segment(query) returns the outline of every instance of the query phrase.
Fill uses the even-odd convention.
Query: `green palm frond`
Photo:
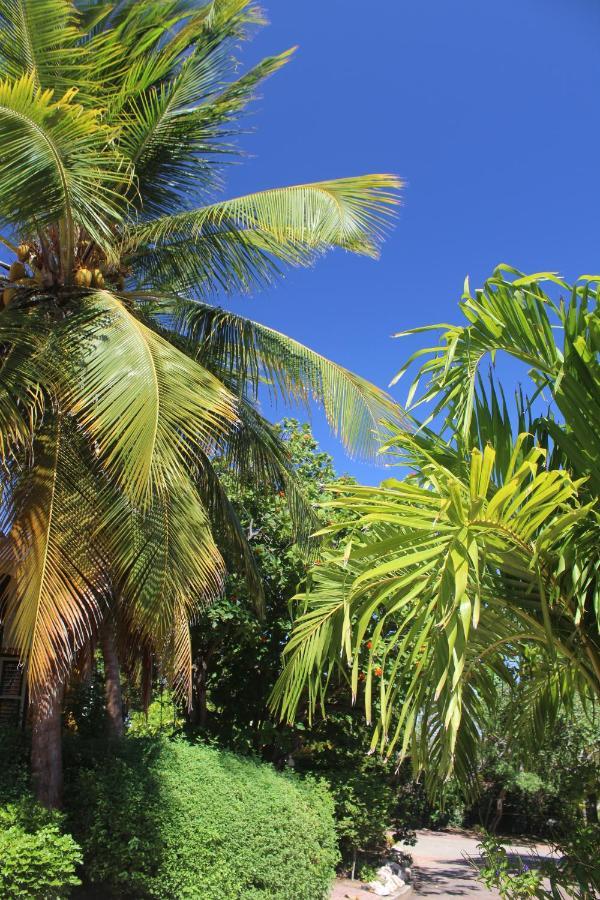
[[[198,363],[193,361],[138,319],[119,297],[105,290],[89,296],[85,311],[78,316],[78,329],[73,328],[74,319],[70,319],[59,344],[56,366],[66,359],[70,363],[65,372],[56,371],[58,390],[70,410],[96,447],[100,460],[119,486],[138,503],[154,488],[161,489],[193,460],[194,446],[210,453],[236,419],[234,399],[220,382]]]
[[[44,342],[43,318],[30,311],[13,309],[4,311],[0,318],[0,404],[0,458],[5,462],[12,450],[29,442],[42,418],[45,402],[45,383],[40,377],[39,355]]]
[[[171,479],[168,489],[155,490],[144,510],[138,510],[108,488],[99,497],[96,537],[106,549],[106,555],[113,573],[113,588],[120,600],[121,615],[133,640],[139,642],[139,649],[150,647],[165,670],[174,664],[172,653],[174,647],[181,649],[182,616],[188,622],[221,591],[224,577],[223,560],[215,542],[208,515],[191,478],[182,473]],[[176,671],[178,685],[190,682],[191,671]]]
[[[550,316],[557,309],[538,284],[543,276],[522,277],[510,282],[501,278],[501,266],[495,276],[487,281],[485,287],[471,296],[467,285],[460,307],[469,324],[464,326],[436,325],[396,334],[400,336],[444,329],[439,344],[411,356],[393,380],[394,385],[416,360],[426,356],[409,391],[409,407],[420,384],[425,386],[413,408],[426,403],[433,403],[431,418],[445,410],[449,423],[464,442],[468,439],[472,421],[478,375],[483,361],[503,351],[533,368],[547,384],[557,375],[562,359],[557,347]]]
[[[17,79],[24,75],[31,75],[38,87],[65,91],[74,86],[82,74],[81,64],[81,51],[77,46],[80,35],[77,25],[77,18],[74,6],[70,0],[0,0],[0,69],[2,76]]]
[[[273,189],[213,204],[203,208],[168,216],[125,230],[124,246],[129,254],[146,245],[153,246],[186,240],[191,252],[196,241],[201,241],[206,232],[248,231],[271,240],[289,255],[291,248],[320,252],[336,247],[375,257],[387,223],[397,202],[396,192],[401,186],[400,180],[391,175],[367,175],[359,177]]]
[[[359,515],[351,536],[340,543],[332,540],[343,525],[329,530],[333,544],[313,571],[305,599],[306,610],[298,619],[286,653],[287,663],[274,693],[274,701],[287,717],[292,716],[306,689],[312,708],[320,701],[332,672],[342,664],[356,696],[361,674],[365,681],[366,716],[377,716],[374,747],[411,753],[417,768],[429,768],[431,779],[447,777],[453,769],[467,781],[472,749],[486,709],[494,700],[492,674],[510,676],[505,667],[518,648],[532,641],[553,657],[578,670],[586,690],[600,694],[598,671],[600,646],[594,646],[578,631],[572,597],[556,578],[563,542],[578,524],[594,520],[589,505],[578,504],[576,483],[565,472],[544,470],[542,449],[534,448],[520,461],[518,445],[500,486],[493,485],[494,450],[473,451],[468,479],[461,479],[434,461],[422,460],[423,484],[390,480],[379,488],[341,487],[335,505]]]
[[[408,406],[417,397],[412,408],[431,403],[431,418],[444,414],[446,428],[467,448],[475,435],[477,417],[492,412],[495,426],[506,436],[508,419],[500,410],[498,398],[485,396],[480,378],[481,363],[487,358],[494,361],[498,353],[504,353],[527,365],[533,384],[532,397],[529,401],[528,428],[547,435],[577,473],[592,478],[597,492],[600,485],[597,474],[600,457],[600,367],[598,363],[600,344],[597,325],[598,298],[593,279],[584,278],[571,287],[549,272],[527,276],[501,265],[493,277],[473,296],[466,289],[460,306],[469,324],[461,326],[433,326],[425,330],[445,329],[441,343],[411,356],[392,383],[396,382],[417,359],[425,358],[410,388]],[[568,300],[558,303],[541,287],[544,281],[556,284],[567,293]],[[548,415],[535,417],[532,412],[533,398],[545,397],[552,407]],[[495,443],[500,432],[485,435]],[[507,272],[517,276],[511,280],[504,277]],[[525,408],[521,400],[521,426]]]
[[[243,575],[258,615],[264,615],[264,590],[255,558],[240,520],[211,461],[206,457],[199,460],[195,482],[196,488],[209,517],[215,540],[225,561],[228,571],[236,571]],[[312,514],[307,504],[303,511],[303,522],[311,521]],[[293,482],[293,475],[290,471],[288,480]]]
[[[143,216],[158,215],[181,204],[181,198],[193,190],[205,192],[218,184],[218,171],[210,157],[232,150],[227,143],[232,120],[251,99],[258,84],[285,64],[290,56],[289,52],[266,59],[223,91],[221,87],[220,69],[223,65],[222,50],[218,42],[206,52],[187,55],[175,77],[155,85],[157,62],[144,60],[145,71],[141,74],[151,83],[146,91],[135,95],[126,83],[122,89],[124,107],[119,114],[120,134],[119,146],[138,174],[137,197],[143,200]],[[139,89],[141,75],[135,70],[128,75],[132,85]],[[219,88],[219,93],[215,93],[215,83]]]
[[[0,220],[15,230],[28,229],[34,231],[57,220],[61,223],[65,259],[61,260],[66,277],[70,277],[78,225],[83,226],[101,247],[110,248],[113,238],[109,221],[120,222],[122,202],[115,190],[117,185],[128,179],[127,170],[114,150],[109,149],[110,134],[100,120],[97,112],[86,110],[74,100],[76,91],[72,90],[56,100],[52,91],[39,90],[32,75],[26,75],[17,80],[0,82],[0,140],[4,149],[0,166]]]
[[[322,405],[330,425],[349,451],[367,457],[375,455],[380,447],[383,422],[388,429],[391,423],[405,422],[402,411],[385,392],[358,376],[280,332],[244,317],[202,303],[178,301],[173,304],[159,304],[160,313],[171,312],[174,328],[192,343],[198,359],[221,375],[232,379],[240,395],[257,400],[259,387],[266,388],[274,401],[281,399],[287,403],[308,405],[311,399]]]

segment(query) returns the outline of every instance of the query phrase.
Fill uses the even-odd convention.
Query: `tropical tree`
[[[333,507],[352,509],[358,518],[351,536],[339,539],[336,524],[325,530],[328,545],[311,574],[303,599],[305,606],[288,645],[286,664],[275,691],[274,702],[291,718],[307,692],[311,710],[323,700],[336,672],[348,681],[355,696],[359,679],[365,679],[366,716],[371,716],[373,690],[380,701],[372,746],[409,755],[433,792],[452,772],[468,790],[475,790],[479,740],[486,721],[493,714],[501,684],[520,685],[520,709],[512,724],[512,734],[523,746],[532,745],[561,709],[569,711],[576,697],[584,709],[600,699],[600,523],[598,515],[600,444],[600,327],[597,280],[587,277],[570,286],[549,272],[528,277],[502,266],[473,296],[467,283],[461,306],[467,324],[419,329],[441,331],[439,343],[412,356],[401,374],[418,358],[420,367],[409,394],[414,408],[428,402],[432,409],[427,422],[405,431],[392,427],[387,447],[407,469],[405,478],[385,480],[379,487],[339,486]],[[510,407],[493,369],[487,385],[479,371],[487,358],[494,360],[502,352],[527,365],[531,387],[530,397],[518,389]],[[557,301],[541,287],[545,281],[566,297]],[[526,662],[535,646],[538,663],[533,670]]]
[[[303,507],[284,448],[256,407],[259,387],[288,401],[318,400],[346,445],[368,453],[379,418],[395,414],[391,399],[368,383],[280,333],[214,306],[215,297],[266,286],[288,265],[306,265],[333,246],[374,257],[400,183],[392,176],[378,175],[301,185],[211,202],[243,110],[261,82],[288,61],[290,53],[266,59],[239,77],[232,47],[264,20],[252,0],[216,0],[202,5],[192,0],[0,0],[0,226],[13,261],[4,262],[0,339],[1,569],[5,575],[1,601],[4,642],[17,649],[26,665],[33,710],[33,767],[41,800],[52,805],[60,799],[60,704],[64,682],[76,664],[82,667],[102,624],[104,652],[115,651],[115,623],[128,666],[147,673],[158,660],[183,697],[188,695],[191,664],[189,622],[197,608],[220,592],[225,568],[213,527],[226,534],[233,553],[251,563],[239,525],[212,466],[215,453],[239,473],[287,491],[297,513]]]

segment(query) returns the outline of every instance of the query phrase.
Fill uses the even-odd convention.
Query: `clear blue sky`
[[[250,122],[256,131],[241,140],[251,159],[229,171],[228,196],[277,185],[378,171],[396,172],[407,181],[400,216],[378,263],[335,252],[310,270],[292,271],[276,289],[233,303],[235,309],[286,332],[384,387],[414,344],[390,339],[392,332],[432,322],[458,320],[457,303],[466,273],[478,285],[498,262],[508,262],[526,271],[557,270],[568,278],[600,269],[600,2],[596,0],[365,0],[262,0],[272,23],[242,50],[247,63],[298,44],[296,58],[265,85]],[[338,468],[375,484],[386,471],[349,460],[316,413],[313,426],[323,447],[334,454]],[[406,389],[401,383],[395,397],[402,402]],[[264,410],[275,419],[284,412]]]

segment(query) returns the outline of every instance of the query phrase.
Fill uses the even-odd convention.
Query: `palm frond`
[[[208,515],[191,478],[181,472],[167,487],[155,491],[143,510],[131,505],[122,494],[108,487],[98,499],[96,539],[101,541],[112,571],[114,589],[120,600],[120,614],[131,640],[137,643],[137,651],[150,647],[166,672],[171,667],[174,679],[180,686],[190,681],[191,670],[182,671],[176,664],[176,659],[182,660],[182,617],[188,622],[221,591],[224,577],[224,563],[213,536]]]
[[[463,442],[467,443],[471,429],[478,377],[481,365],[487,356],[493,359],[498,352],[506,352],[537,371],[542,382],[548,385],[557,374],[562,360],[557,347],[550,316],[557,309],[539,285],[544,276],[529,276],[507,281],[501,276],[502,266],[497,273],[472,297],[467,286],[460,306],[469,324],[464,326],[436,325],[401,333],[395,336],[444,330],[439,345],[418,351],[409,358],[392,382],[396,383],[416,360],[425,357],[411,386],[407,406],[414,408],[426,403],[433,403],[430,419],[445,411],[447,424]],[[421,382],[425,388],[413,405],[412,401]]]
[[[336,247],[371,256],[377,256],[378,246],[397,201],[397,191],[401,186],[400,180],[390,175],[367,175],[359,177],[273,189],[217,203],[199,209],[160,218],[125,230],[124,245],[129,254],[149,245],[154,248],[187,241],[190,253],[206,233],[228,233],[236,230],[254,233],[281,247],[287,259],[293,250],[320,252]]]
[[[144,60],[144,74],[136,71],[129,76],[133,87],[124,86],[121,93],[132,95],[134,84],[137,90],[146,73],[151,84],[142,94],[131,96],[120,114],[120,147],[136,170],[138,195],[143,204],[142,213],[145,218],[180,206],[184,197],[218,185],[218,171],[214,159],[215,154],[232,151],[227,142],[234,118],[252,98],[257,85],[287,62],[290,52],[266,59],[222,91],[222,69],[230,64],[218,40],[187,55],[175,77],[155,86],[156,60]]]
[[[351,535],[340,544],[336,537],[341,525],[324,530],[330,537],[329,548],[321,554],[321,564],[313,570],[301,613],[286,651],[287,661],[272,700],[290,718],[307,690],[310,707],[322,701],[330,675],[340,665],[347,670],[355,697],[363,677],[367,717],[373,717],[377,692],[377,726],[373,744],[381,749],[410,752],[418,768],[428,768],[431,784],[453,771],[469,783],[475,758],[472,752],[487,709],[494,702],[493,675],[510,678],[510,658],[531,641],[565,666],[575,667],[586,690],[600,694],[600,682],[595,671],[597,652],[578,631],[571,592],[555,576],[565,541],[579,524],[593,521],[590,506],[577,503],[577,484],[565,472],[544,470],[544,451],[535,447],[521,459],[518,443],[499,485],[493,485],[494,450],[473,451],[468,478],[462,479],[430,458],[422,458],[421,482],[388,480],[379,488],[340,485],[334,506],[351,510],[358,516]]]
[[[82,73],[81,63],[82,57],[81,49],[76,47],[80,36],[74,7],[70,0],[0,0],[0,69],[2,76],[17,79],[24,75],[31,75],[38,87],[56,89],[65,91],[77,84]]]
[[[46,399],[44,390],[47,386],[41,377],[40,354],[45,343],[45,324],[42,316],[37,315],[35,311],[14,308],[4,311],[0,317],[0,403],[0,457],[4,462],[13,450],[30,442],[37,426],[41,421]]]
[[[60,221],[64,223],[63,243],[66,258],[62,260],[65,279],[70,279],[78,226],[84,227],[99,245],[109,251],[114,237],[110,222],[119,223],[123,202],[114,188],[129,178],[119,156],[108,147],[110,133],[100,121],[98,111],[86,110],[74,101],[75,89],[56,100],[51,92],[37,89],[33,75],[28,74],[17,80],[0,82],[0,140],[4,149],[0,165],[0,220],[12,228],[35,233],[39,228]]]
[[[406,424],[402,411],[387,394],[367,381],[274,329],[222,309],[195,302],[178,301],[172,304],[159,304],[160,314],[171,313],[174,328],[191,343],[198,358],[220,375],[233,381],[240,395],[257,399],[259,387],[266,389],[274,402],[280,399],[287,403],[308,405],[310,398],[322,405],[331,428],[341,439],[348,450],[366,457],[374,457],[379,450],[382,433],[393,423]]]
[[[95,445],[100,461],[116,482],[135,502],[141,502],[154,489],[166,489],[169,481],[188,466],[195,447],[211,452],[236,420],[234,399],[219,381],[198,363],[193,361],[138,319],[119,297],[106,291],[91,293],[85,310],[70,318],[60,338],[56,364],[69,360],[68,369],[54,373],[63,402]]]
[[[90,636],[99,620],[103,592],[106,582],[100,557],[94,550],[92,538],[94,505],[88,490],[87,464],[75,452],[76,441],[66,433],[70,427],[61,415],[38,432],[33,450],[31,469],[23,474],[12,496],[11,509],[3,511],[10,524],[9,538],[1,551],[0,567],[11,576],[1,598],[6,639],[17,649],[26,663],[30,689],[36,693],[68,672],[77,651]]]

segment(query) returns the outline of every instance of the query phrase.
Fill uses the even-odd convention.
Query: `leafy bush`
[[[406,844],[415,844],[415,834],[407,825],[406,810],[402,801],[402,786],[411,779],[410,770],[406,767],[397,772],[395,764],[386,762],[377,754],[369,755],[371,731],[369,727],[352,712],[333,709],[325,720],[316,722],[295,754],[296,764],[300,771],[309,772],[325,778],[329,784],[334,799],[336,827],[343,870],[347,871],[378,862],[389,852],[390,843],[401,840]]]
[[[80,767],[68,795],[74,829],[85,850],[86,898],[95,889],[101,897],[159,898],[165,900],[218,897],[222,900],[317,900],[326,897],[337,856],[331,797],[320,783],[278,773],[270,766],[205,746],[160,738],[128,738],[115,755],[98,757],[92,766]]]
[[[543,875],[540,869],[536,867],[532,868],[519,858],[515,861],[511,860],[506,850],[496,838],[488,835],[478,846],[484,864],[479,870],[478,878],[485,884],[488,889],[496,888],[503,900],[522,900],[522,898],[541,896]]]
[[[5,900],[53,900],[70,896],[72,887],[81,884],[75,874],[76,868],[81,862],[81,850],[71,836],[61,832],[62,818],[57,812],[50,812],[26,797],[20,801],[0,808],[0,896]]]

